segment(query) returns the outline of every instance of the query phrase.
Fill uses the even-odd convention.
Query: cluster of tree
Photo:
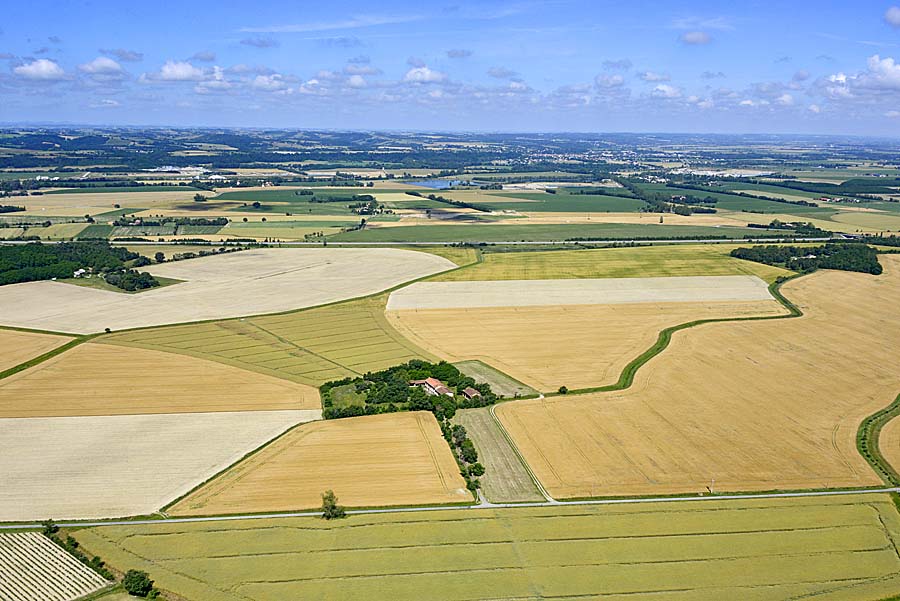
[[[855,243],[828,243],[821,246],[812,247],[778,246],[773,245],[734,249],[730,255],[734,257],[770,265],[781,266],[796,271],[805,273],[821,268],[867,273],[877,275],[882,274],[882,267],[878,260],[877,252],[865,244]]]
[[[458,408],[480,407],[495,403],[498,398],[489,385],[477,383],[474,379],[463,374],[454,366],[444,361],[433,363],[421,360],[412,360],[407,363],[376,372],[369,372],[360,377],[352,377],[325,383],[320,388],[323,407],[323,416],[327,419],[400,411],[431,411],[440,419],[451,418]],[[455,394],[452,398],[445,395],[428,395],[421,387],[409,385],[411,380],[422,380],[432,377],[445,383]],[[334,395],[337,388],[344,390],[351,386],[356,394],[362,396],[362,403],[336,406]],[[472,399],[467,398],[461,393],[467,386],[476,390],[481,394]]]
[[[339,202],[362,203],[372,202],[376,200],[374,196],[370,194],[354,194],[349,196],[340,195],[318,196],[313,196],[307,201],[311,203],[335,203]]]
[[[887,236],[883,235],[866,235],[863,239],[866,243],[875,245],[895,247],[900,247],[900,236],[894,235]]]
[[[122,247],[113,247],[106,240],[67,242],[49,245],[38,242],[22,245],[0,247],[0,285],[57,278],[69,278],[77,269],[86,269],[101,274],[125,268],[126,262],[134,260],[141,256]]]
[[[109,272],[103,275],[104,280],[111,285],[130,292],[152,288],[160,285],[159,281],[147,272],[139,272],[134,269],[122,269]]]
[[[21,212],[25,211],[25,206],[5,205],[0,205],[0,213],[4,213]]]
[[[53,520],[47,520],[42,523],[42,534],[59,546],[72,556],[82,563],[107,580],[114,580],[115,576],[106,566],[104,562],[97,556],[89,557],[79,548],[79,544],[71,535],[62,540],[59,535],[59,526],[55,524]]]
[[[484,206],[471,203],[464,201],[456,200],[433,194],[429,194],[424,198],[437,202],[449,204],[456,207],[472,209],[481,212],[491,212],[490,208]]]
[[[329,489],[322,494],[322,517],[327,520],[346,518],[346,512],[344,507],[338,504],[337,498],[333,490]]]
[[[786,188],[817,193],[827,196],[849,196],[871,200],[882,200],[878,195],[896,193],[893,189],[885,184],[883,179],[873,181],[863,178],[853,178],[839,184],[799,181],[794,180],[788,181],[772,181],[758,182]]]
[[[360,215],[373,215],[382,212],[381,205],[373,198],[372,200],[360,202],[348,205],[348,208],[353,212]]]
[[[124,575],[122,582],[123,587],[128,594],[133,596],[150,599],[160,599],[160,591],[153,586],[154,581],[150,579],[149,574],[146,572],[133,569],[129,569]]]
[[[787,223],[776,219],[768,224],[761,224],[749,223],[747,227],[759,229],[787,231],[794,233],[801,237],[829,237],[833,236],[833,232],[821,229],[809,222],[793,223]]]
[[[503,184],[495,182],[491,183],[485,184],[479,186],[479,189],[484,190],[503,190]]]
[[[475,492],[480,486],[479,478],[485,474],[485,467],[478,461],[478,454],[473,442],[468,436],[464,426],[457,424],[451,424],[447,418],[439,422],[443,436],[453,451],[462,475],[470,491]]]
[[[716,193],[746,198],[750,198],[774,202],[799,206],[814,207],[818,207],[817,203],[811,201],[799,200],[794,201],[773,196],[766,196],[744,192],[738,192],[730,190],[725,190]],[[709,191],[709,185],[697,185],[682,183],[670,183],[666,185],[671,188],[686,189],[704,191]],[[768,184],[772,182],[764,182]]]

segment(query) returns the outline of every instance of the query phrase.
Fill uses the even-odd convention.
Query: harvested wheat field
[[[900,291],[900,256],[881,256],[886,272],[880,276],[823,270],[785,284],[783,292],[803,309],[805,316],[793,319],[709,324],[675,333],[670,346],[638,371],[632,388],[619,392],[512,402],[495,410],[534,472],[551,494],[558,497],[673,493],[734,490],[787,489],[877,485],[882,483],[855,448],[855,435],[861,419],[892,402],[900,389],[900,373],[884,353],[900,346],[900,322],[895,313]]]
[[[614,383],[624,367],[656,341],[660,331],[668,327],[696,320],[785,314],[785,309],[774,300],[762,301],[683,303],[650,303],[461,309],[435,309],[386,312],[389,322],[413,342],[432,353],[452,362],[477,358],[537,390],[554,391],[564,384],[570,389],[587,388]]]
[[[149,514],[175,499],[297,423],[315,418],[316,411],[254,411],[246,412],[86,417],[22,418],[0,419],[0,471],[3,475],[3,485],[0,489],[0,521],[27,521],[43,519],[87,519]]]
[[[318,391],[310,386],[206,360],[151,350],[94,343],[90,341],[28,369],[0,381],[0,417],[44,417],[247,411],[260,410],[320,410]]]
[[[70,337],[19,331],[14,330],[0,329],[0,372],[16,366],[50,351],[72,340]]]
[[[0,533],[0,598],[4,601],[73,601],[112,584],[39,532],[19,532],[15,533]]]
[[[47,281],[20,283],[0,287],[0,306],[5,307],[0,320],[6,325],[75,333],[102,332],[106,327],[114,330],[276,312],[318,305],[378,292],[407,281],[456,267],[451,261],[432,254],[387,248],[363,249],[257,249],[150,266],[146,269],[155,275],[184,281],[178,284],[154,289],[132,295]]]
[[[332,488],[341,503],[350,506],[379,506],[468,502],[472,500],[433,414],[425,412],[386,414],[317,422],[297,428],[175,504],[167,511],[174,515],[199,515],[292,510],[321,506],[321,493]]]
[[[685,302],[722,301],[761,301],[773,299],[765,282],[756,276],[703,276],[583,279],[517,280],[454,282],[417,282],[390,293],[387,310],[454,309],[493,307],[510,307]]]

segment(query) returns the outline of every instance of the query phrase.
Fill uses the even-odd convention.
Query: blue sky
[[[264,2],[158,1],[154,3],[94,1],[55,3],[8,1],[0,27],[0,122],[58,122],[102,124],[237,126],[314,128],[523,131],[628,131],[826,133],[900,136],[900,6],[878,1],[836,2],[599,2],[555,0],[540,2]]]

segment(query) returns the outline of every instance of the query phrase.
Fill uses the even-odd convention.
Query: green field
[[[811,207],[749,197],[743,197],[725,192],[720,192],[669,187],[663,184],[641,184],[641,188],[649,192],[656,192],[671,195],[690,195],[702,197],[710,196],[717,199],[715,208],[725,211],[748,211],[777,214],[788,214],[803,217],[826,219],[837,210],[824,206]],[[802,194],[793,194],[793,190],[776,187],[781,193],[802,196]],[[750,185],[740,184],[740,189],[750,189]]]
[[[520,280],[583,278],[691,276],[710,275],[755,275],[768,282],[792,273],[783,269],[730,257],[728,253],[739,245],[728,244],[702,245],[676,245],[528,252],[484,253],[482,263],[459,270],[435,276],[433,280],[454,281]]]
[[[765,233],[758,229],[738,227],[723,227],[652,224],[600,224],[520,225],[493,225],[425,225],[371,228],[338,234],[329,238],[336,241],[382,242],[492,242],[515,241],[562,241],[570,239],[622,240],[639,239],[679,239],[701,238],[738,239],[748,236],[755,237]]]
[[[486,196],[497,198],[489,201],[485,196],[476,201],[479,206],[486,206],[494,210],[515,210],[521,212],[637,212],[648,205],[641,200],[610,195],[598,195],[576,194],[562,189],[553,194],[545,192],[518,191],[490,193]],[[520,198],[525,202],[515,202]]]
[[[841,497],[664,503],[446,511],[355,516],[330,522],[317,518],[264,519],[206,523],[111,526],[80,530],[73,533],[89,554],[97,554],[118,570],[134,568],[148,571],[159,587],[195,601],[281,601],[287,599],[364,599],[371,601],[586,599],[690,601],[814,599],[851,601],[880,599],[900,592],[900,560],[896,548],[900,519],[888,495],[853,495]]]
[[[159,327],[120,333],[102,338],[103,341],[184,354],[209,359],[314,386],[318,386],[327,381],[384,369],[417,358],[436,360],[404,338],[389,325],[384,317],[385,295],[284,314],[175,326]]]
[[[475,445],[478,452],[479,460],[485,468],[485,473],[480,479],[483,492],[488,501],[497,503],[516,502],[545,501],[525,466],[490,413],[490,407],[483,408],[458,410],[452,421],[465,427],[468,435]]]
[[[249,205],[233,207],[228,210],[243,212],[276,213],[288,212],[297,214],[328,215],[356,215],[347,207],[353,201],[321,202],[310,202],[312,196],[296,194],[297,190],[270,189],[266,190],[240,191],[225,192],[215,197],[215,201],[240,201]],[[362,187],[347,187],[330,189],[314,189],[316,198],[346,197],[354,195],[385,193],[402,193],[402,190],[382,189],[377,189]],[[251,202],[260,202],[261,206],[257,209],[251,206]]]
[[[235,221],[222,228],[219,234],[240,237],[295,239],[303,239],[305,235],[323,232],[327,235],[338,232],[341,227],[348,227],[357,224],[359,220],[344,220],[342,221],[293,221],[247,222]]]

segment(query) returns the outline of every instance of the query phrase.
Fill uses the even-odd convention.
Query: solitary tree
[[[327,520],[337,519],[346,517],[345,508],[337,504],[337,498],[333,490],[328,490],[322,494],[322,506],[323,518]]]
[[[203,195],[199,193],[198,193],[194,195],[193,200],[196,202],[205,202],[207,198]]]
[[[147,597],[153,589],[153,582],[146,572],[132,569],[126,572],[122,582],[124,589],[131,595],[141,597]]]
[[[568,389],[567,387],[563,385],[564,386],[560,386],[558,390],[559,394],[566,394],[568,393]]]
[[[156,252],[154,256],[155,259],[157,263],[163,263],[165,260],[165,254],[162,252]]]

